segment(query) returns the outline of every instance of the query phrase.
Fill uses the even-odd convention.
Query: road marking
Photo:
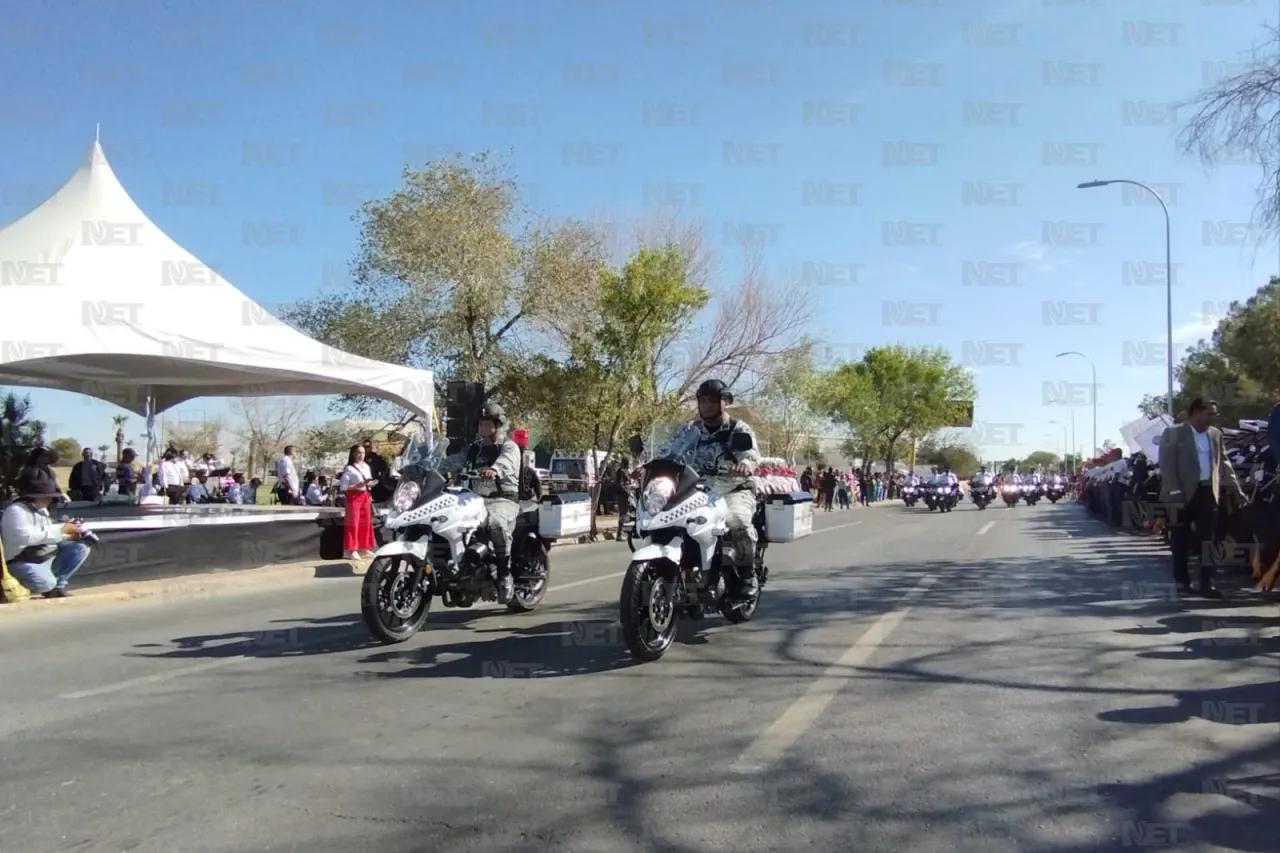
[[[989,521],[981,528],[974,535],[980,536],[984,535],[995,525],[996,521]]]
[[[745,751],[731,767],[732,773],[743,774],[761,772],[784,755],[789,748],[806,732],[852,678],[851,669],[863,665],[900,624],[912,608],[912,602],[924,594],[937,579],[933,576],[924,576],[917,585],[899,600],[894,609],[887,612],[830,667]]]
[[[580,586],[601,581],[620,578],[626,575],[627,571],[623,571],[572,582],[549,586],[547,592],[555,592]]]
[[[153,675],[133,679],[94,689],[64,694],[58,698],[70,700],[93,697],[131,688],[152,684],[191,674],[239,663],[249,659],[246,655],[235,656]]]
[[[815,535],[835,530],[863,524],[865,521],[857,521],[853,522],[823,528],[818,530],[813,530],[811,535]]]

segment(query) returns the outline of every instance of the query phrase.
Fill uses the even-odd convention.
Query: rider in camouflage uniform
[[[659,451],[659,457],[667,455],[673,449],[690,448],[683,454],[687,463],[704,476],[709,487],[722,496],[727,506],[727,522],[735,556],[735,566],[740,578],[742,595],[752,597],[759,591],[754,569],[755,546],[757,535],[753,521],[756,505],[755,493],[744,478],[750,477],[761,458],[751,429],[746,423],[728,418],[725,411],[734,398],[725,384],[718,380],[706,380],[697,389],[699,417],[674,435],[666,447]],[[752,450],[735,453],[730,450],[729,439],[735,432],[753,437]],[[719,471],[720,462],[727,459],[734,462],[728,476]]]
[[[472,484],[472,490],[485,500],[487,515],[486,523],[498,569],[498,596],[500,604],[509,602],[515,593],[511,567],[511,551],[514,531],[519,513],[518,495],[521,472],[521,454],[519,446],[507,436],[507,415],[501,406],[490,402],[484,406],[479,416],[479,438],[467,451],[468,468],[483,466],[480,471],[480,480]]]

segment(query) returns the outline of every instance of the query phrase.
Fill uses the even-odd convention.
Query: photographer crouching
[[[70,578],[83,564],[89,555],[89,547],[83,540],[87,535],[78,522],[57,523],[50,517],[49,508],[59,497],[56,481],[42,472],[28,470],[19,480],[19,498],[4,510],[0,525],[0,541],[8,571],[26,589],[47,598],[62,598],[68,596],[67,588]]]

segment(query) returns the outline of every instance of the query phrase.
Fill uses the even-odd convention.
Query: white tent
[[[151,222],[123,189],[95,140],[83,165],[52,198],[0,231],[0,384],[46,387],[87,394],[149,417],[192,398],[206,396],[246,397],[356,394],[388,399],[430,419],[433,413],[434,391],[432,373],[357,357],[317,342],[279,321],[176,243]]]

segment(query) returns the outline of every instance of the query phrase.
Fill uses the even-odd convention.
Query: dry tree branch
[[[1194,107],[1196,111],[1179,132],[1178,142],[1185,154],[1198,157],[1208,169],[1244,155],[1252,158],[1262,169],[1263,175],[1258,187],[1258,200],[1253,215],[1260,243],[1267,235],[1280,232],[1280,26],[1269,26],[1267,44],[1253,48],[1252,60],[1243,71],[1219,81],[1179,107]]]
[[[799,344],[812,314],[806,292],[796,284],[778,286],[771,283],[763,272],[763,259],[758,254],[749,258],[744,278],[737,287],[719,292],[715,319],[699,338],[684,343],[690,357],[682,376],[675,377],[677,398],[681,401],[690,399],[698,381],[714,374],[733,387],[736,394],[746,397],[755,391],[769,372],[770,363]]]

